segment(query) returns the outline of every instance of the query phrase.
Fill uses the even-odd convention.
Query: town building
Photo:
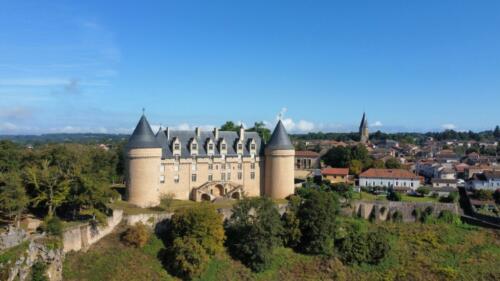
[[[203,131],[198,128],[192,131],[181,131],[161,128],[155,136],[145,116],[143,114],[127,144],[127,201],[141,207],[149,207],[158,205],[162,196],[171,194],[175,199],[199,201],[203,200],[212,201],[218,198],[233,198],[238,199],[244,196],[268,196],[272,198],[284,198],[294,193],[294,163],[295,151],[281,119],[277,124],[267,145],[256,132],[246,132],[242,126],[238,132],[213,130],[214,131]]]
[[[474,174],[474,176],[468,181],[467,186],[471,189],[475,190],[482,189],[493,190],[500,189],[500,171],[498,170],[495,170],[491,171],[485,171],[482,173]]]
[[[328,180],[332,183],[338,183],[342,182],[343,183],[347,183],[349,180],[349,169],[347,168],[325,168],[321,170],[321,176],[322,174],[324,180]]]
[[[295,154],[295,169],[300,170],[307,170],[320,168],[320,154],[316,152],[307,150],[307,151],[303,150],[305,151],[296,151]]]
[[[419,177],[412,173],[406,170],[402,169],[379,169],[371,168],[364,172],[359,175],[359,187],[382,187],[398,189],[407,189],[416,190],[420,186],[420,182]]]

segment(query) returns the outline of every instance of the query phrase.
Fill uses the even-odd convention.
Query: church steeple
[[[360,142],[365,143],[367,142],[369,138],[368,123],[365,112],[364,111],[362,118],[359,128],[360,140]]]

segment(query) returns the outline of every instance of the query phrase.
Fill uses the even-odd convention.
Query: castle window
[[[252,143],[250,147],[251,150],[256,150],[256,145]]]
[[[240,172],[238,172],[238,180],[241,180],[242,178],[242,173]]]
[[[243,146],[240,142],[237,147],[237,148],[239,151],[243,150]]]
[[[255,178],[255,172],[251,172],[250,175],[250,177],[253,181]]]
[[[251,169],[254,170],[255,168],[255,163],[251,163]]]
[[[165,164],[161,164],[160,167],[160,173],[164,173],[165,171]]]
[[[192,146],[192,150],[197,150],[197,144],[193,143]]]
[[[213,144],[210,143],[208,146],[208,150],[213,150],[214,149]]]
[[[222,144],[221,146],[221,150],[226,150],[226,144]]]
[[[238,165],[238,169],[241,170],[242,170],[242,166],[243,166],[240,162]]]
[[[196,174],[192,174],[192,179],[191,177],[192,182],[196,182],[197,180],[197,175]]]
[[[221,164],[221,169],[224,170],[226,169],[226,164]]]
[[[160,183],[164,183],[165,181],[165,177],[166,176],[162,175],[160,177]]]
[[[180,144],[176,143],[175,145],[174,143],[174,150],[179,150],[180,148]]]
[[[179,181],[179,177],[180,176],[176,175],[174,177],[174,183],[179,183],[180,179]]]
[[[226,180],[226,174],[225,173],[221,173],[221,180],[224,181]]]
[[[227,173],[227,179],[228,181],[231,180],[231,173]]]
[[[213,181],[213,176],[214,175],[210,174],[208,176],[208,181]]]
[[[213,164],[208,164],[208,170],[213,170]]]

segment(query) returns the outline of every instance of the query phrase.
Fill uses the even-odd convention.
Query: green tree
[[[349,173],[357,176],[358,175],[362,172],[363,164],[360,160],[359,160],[353,159],[355,160],[351,160],[349,166]]]
[[[300,230],[300,221],[298,218],[298,212],[302,199],[300,196],[292,195],[287,198],[288,202],[288,207],[282,218],[284,228],[283,235],[283,241],[286,246],[293,248],[297,247],[300,241],[302,234]]]
[[[345,147],[340,146],[336,146],[329,150],[323,158],[324,162],[328,165],[334,167],[345,168],[349,167],[349,164],[351,160],[351,153],[350,149]]]
[[[65,201],[69,191],[70,182],[62,172],[59,167],[53,166],[49,166],[49,162],[46,160],[42,162],[41,166],[32,166],[25,169],[25,181],[29,192],[32,196],[31,201],[34,207],[41,207],[47,210],[48,217],[51,217],[55,214],[56,208],[62,205]]]
[[[302,234],[299,246],[299,249],[306,253],[331,255],[333,252],[333,245],[335,230],[335,226],[336,216],[339,208],[337,200],[333,193],[322,191],[312,190],[304,200],[299,209],[298,215],[300,222],[300,229]]]
[[[267,143],[269,140],[271,135],[271,131],[267,128],[265,126],[264,122],[255,122],[253,127],[247,130],[248,131],[252,131],[257,132],[262,139]]]
[[[384,161],[380,160],[374,160],[372,166],[374,168],[381,169],[385,168],[385,164]]]
[[[401,163],[395,158],[390,158],[386,160],[385,165],[387,169],[400,169],[401,167]]]
[[[390,201],[401,201],[402,199],[402,198],[401,194],[391,189],[391,190],[388,191],[387,198]]]
[[[425,196],[429,194],[431,191],[429,187],[422,186],[418,188],[417,188],[416,192],[421,196]]]
[[[493,133],[494,137],[498,139],[499,137],[500,139],[500,127],[497,125],[495,128]]]
[[[46,274],[47,266],[44,262],[40,261],[38,261],[34,263],[31,269],[31,281],[49,281],[49,279],[47,275]]]
[[[173,256],[170,262],[170,266],[175,275],[188,279],[192,279],[199,276],[203,272],[206,270],[210,258],[203,246],[199,244],[198,240],[193,237],[186,236],[188,237],[178,237],[173,241],[171,249]]]
[[[356,146],[351,147],[351,159],[359,160],[359,161],[363,162],[367,161],[368,158],[369,160],[369,154],[367,148],[363,145],[359,144]]]
[[[243,199],[234,205],[232,210],[233,212],[226,225],[226,232],[228,237],[227,244],[233,257],[237,258],[244,264],[257,272],[264,270],[269,266],[272,252],[275,247],[282,245],[282,240],[283,228],[277,208],[270,198],[265,197],[259,198]]]
[[[345,238],[340,242],[339,247],[339,251],[341,258],[342,262],[346,264],[360,264],[366,261],[369,254],[368,242],[366,237],[363,233],[359,231],[355,231],[351,230]]]
[[[18,171],[21,165],[21,160],[22,156],[20,147],[16,144],[10,141],[6,140],[0,140],[0,173],[3,173],[11,171]]]
[[[170,222],[168,234],[170,241],[172,241],[180,237],[190,237],[196,239],[199,245],[201,245],[210,256],[217,254],[223,251],[223,244],[225,239],[222,215],[217,212],[214,207],[208,204],[202,204],[195,207],[177,210],[172,217]]]
[[[28,196],[27,196],[20,177],[17,173],[12,171],[13,172],[0,173],[0,216],[6,219],[15,221],[17,223],[27,206],[29,202]]]
[[[228,121],[222,125],[220,129],[222,131],[237,131],[239,130],[239,126],[237,126],[234,122],[230,121]]]

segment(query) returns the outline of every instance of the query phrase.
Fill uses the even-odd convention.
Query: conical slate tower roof
[[[362,129],[366,127],[367,127],[367,122],[365,113],[363,113],[363,115],[360,125],[360,129]]]
[[[266,148],[268,148],[272,150],[285,150],[294,149],[294,147],[284,126],[281,120],[279,120],[273,132],[269,142],[266,146]]]
[[[161,148],[161,147],[156,140],[155,134],[153,132],[145,116],[143,114],[129,140],[127,147],[130,149],[143,148]]]

